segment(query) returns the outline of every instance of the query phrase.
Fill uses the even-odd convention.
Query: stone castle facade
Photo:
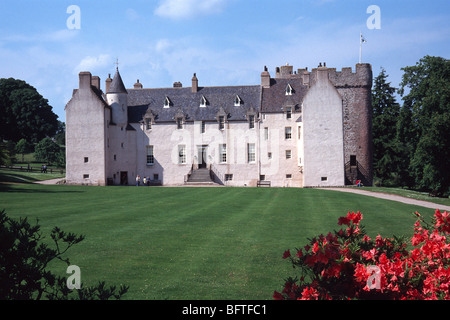
[[[359,179],[366,185],[372,185],[372,139],[371,135],[372,117],[371,98],[372,72],[370,64],[357,64],[354,71],[350,68],[343,68],[340,72],[321,64],[316,69],[295,69],[289,65],[276,68],[273,77],[265,66],[259,85],[202,87],[195,73],[190,87],[184,87],[179,81],[169,88],[144,88],[138,80],[132,88],[126,89],[118,69],[112,79],[110,75],[105,82],[105,92],[101,89],[99,77],[87,72],[79,73],[79,86],[66,106],[66,183],[93,185],[134,185],[136,176],[149,178],[151,185],[179,185],[210,182],[230,186],[249,186],[268,185],[278,187],[340,186],[353,184]]]

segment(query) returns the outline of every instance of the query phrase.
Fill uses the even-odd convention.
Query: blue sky
[[[363,44],[362,62],[372,63],[374,76],[378,75],[381,67],[386,69],[393,86],[398,87],[402,74],[401,67],[413,65],[426,54],[450,58],[450,1],[446,0],[256,0],[131,0],[127,1],[79,0],[0,0],[0,78],[12,77],[24,80],[35,87],[48,100],[61,121],[65,121],[64,106],[71,97],[73,89],[78,87],[78,73],[85,70],[101,77],[102,89],[108,74],[115,71],[115,60],[119,59],[119,68],[126,86],[131,88],[138,78],[145,87],[170,87],[176,80],[189,87],[193,73],[197,74],[200,86],[251,85],[260,84],[260,73],[266,65],[273,76],[275,67],[288,63],[296,68],[315,68],[321,61],[338,70],[344,67],[354,67],[359,59],[359,36],[361,31],[367,41]],[[371,4],[380,7],[380,29],[369,29],[366,22],[373,15],[366,11]],[[80,29],[68,29],[67,22],[74,12],[66,13],[70,4],[80,7]]]

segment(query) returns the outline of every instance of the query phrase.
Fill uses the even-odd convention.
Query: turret
[[[112,110],[112,122],[116,124],[116,125],[125,126],[128,122],[127,108],[128,104],[127,98],[128,94],[126,90],[119,72],[117,67],[114,77],[109,86],[107,93],[107,103],[111,106]]]

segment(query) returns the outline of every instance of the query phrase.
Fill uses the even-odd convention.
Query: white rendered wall
[[[316,83],[311,87],[304,100],[303,105],[303,128],[304,150],[304,186],[341,186],[345,185],[344,164],[343,129],[342,100],[337,91],[328,79],[328,72],[319,70]]]

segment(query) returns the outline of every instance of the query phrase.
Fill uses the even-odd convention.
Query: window
[[[269,131],[268,127],[265,127],[264,130],[264,139],[267,140],[269,139]]]
[[[179,160],[179,164],[186,164],[186,146],[184,145],[179,145],[178,148]]]
[[[84,157],[84,163],[88,163],[89,160],[88,157]]]
[[[151,130],[151,119],[147,118],[146,120],[145,118],[145,126],[146,130]]]
[[[289,106],[286,110],[286,117],[287,119],[291,119],[292,117],[292,108],[290,107]]]
[[[83,177],[83,179],[89,179],[89,174],[84,174]]]
[[[301,128],[303,127],[299,126],[298,127],[298,138],[300,141],[301,137]]]
[[[242,102],[241,98],[237,95],[236,96],[234,102],[234,106],[241,106]]]
[[[117,156],[115,154],[113,157],[114,161],[118,160],[117,159]]]
[[[292,128],[290,127],[285,127],[285,138],[286,140],[290,140],[292,136]]]
[[[201,133],[205,133],[206,129],[206,125],[205,121],[202,121],[201,124],[201,128],[200,129]]]
[[[293,91],[293,89],[289,83],[286,88],[286,95],[292,95]]]
[[[223,130],[224,129],[225,117],[223,116],[219,116],[219,130]]]
[[[265,181],[265,175],[260,175],[260,181]]]
[[[206,107],[207,105],[207,101],[205,97],[203,95],[200,102],[200,107]]]
[[[153,174],[153,180],[159,180],[159,174],[155,174],[157,173]]]
[[[169,98],[167,97],[166,96],[164,104],[164,108],[169,108],[172,104]]]
[[[251,163],[255,162],[256,161],[255,144],[253,143],[249,143],[248,146],[248,162]]]
[[[227,155],[226,144],[220,144],[219,147],[219,158],[220,156],[219,162],[222,163],[226,163],[227,161]]]
[[[177,129],[183,129],[183,120],[182,118],[178,118],[176,119],[177,123]]]
[[[327,181],[327,177],[321,177],[321,181]]]
[[[249,128],[251,129],[255,128],[255,115],[249,115]]]
[[[272,152],[268,152],[268,158],[269,160],[272,159]]]
[[[147,165],[153,165],[154,163],[154,159],[153,148],[154,150],[153,146],[147,146],[147,154],[146,159]]]
[[[356,155],[350,155],[350,165],[352,166],[356,166],[357,164]]]
[[[292,174],[286,174],[286,179],[292,179]]]
[[[225,181],[232,181],[233,179],[233,174],[225,174]]]
[[[292,155],[291,150],[286,150],[286,159],[291,159],[292,157]]]

